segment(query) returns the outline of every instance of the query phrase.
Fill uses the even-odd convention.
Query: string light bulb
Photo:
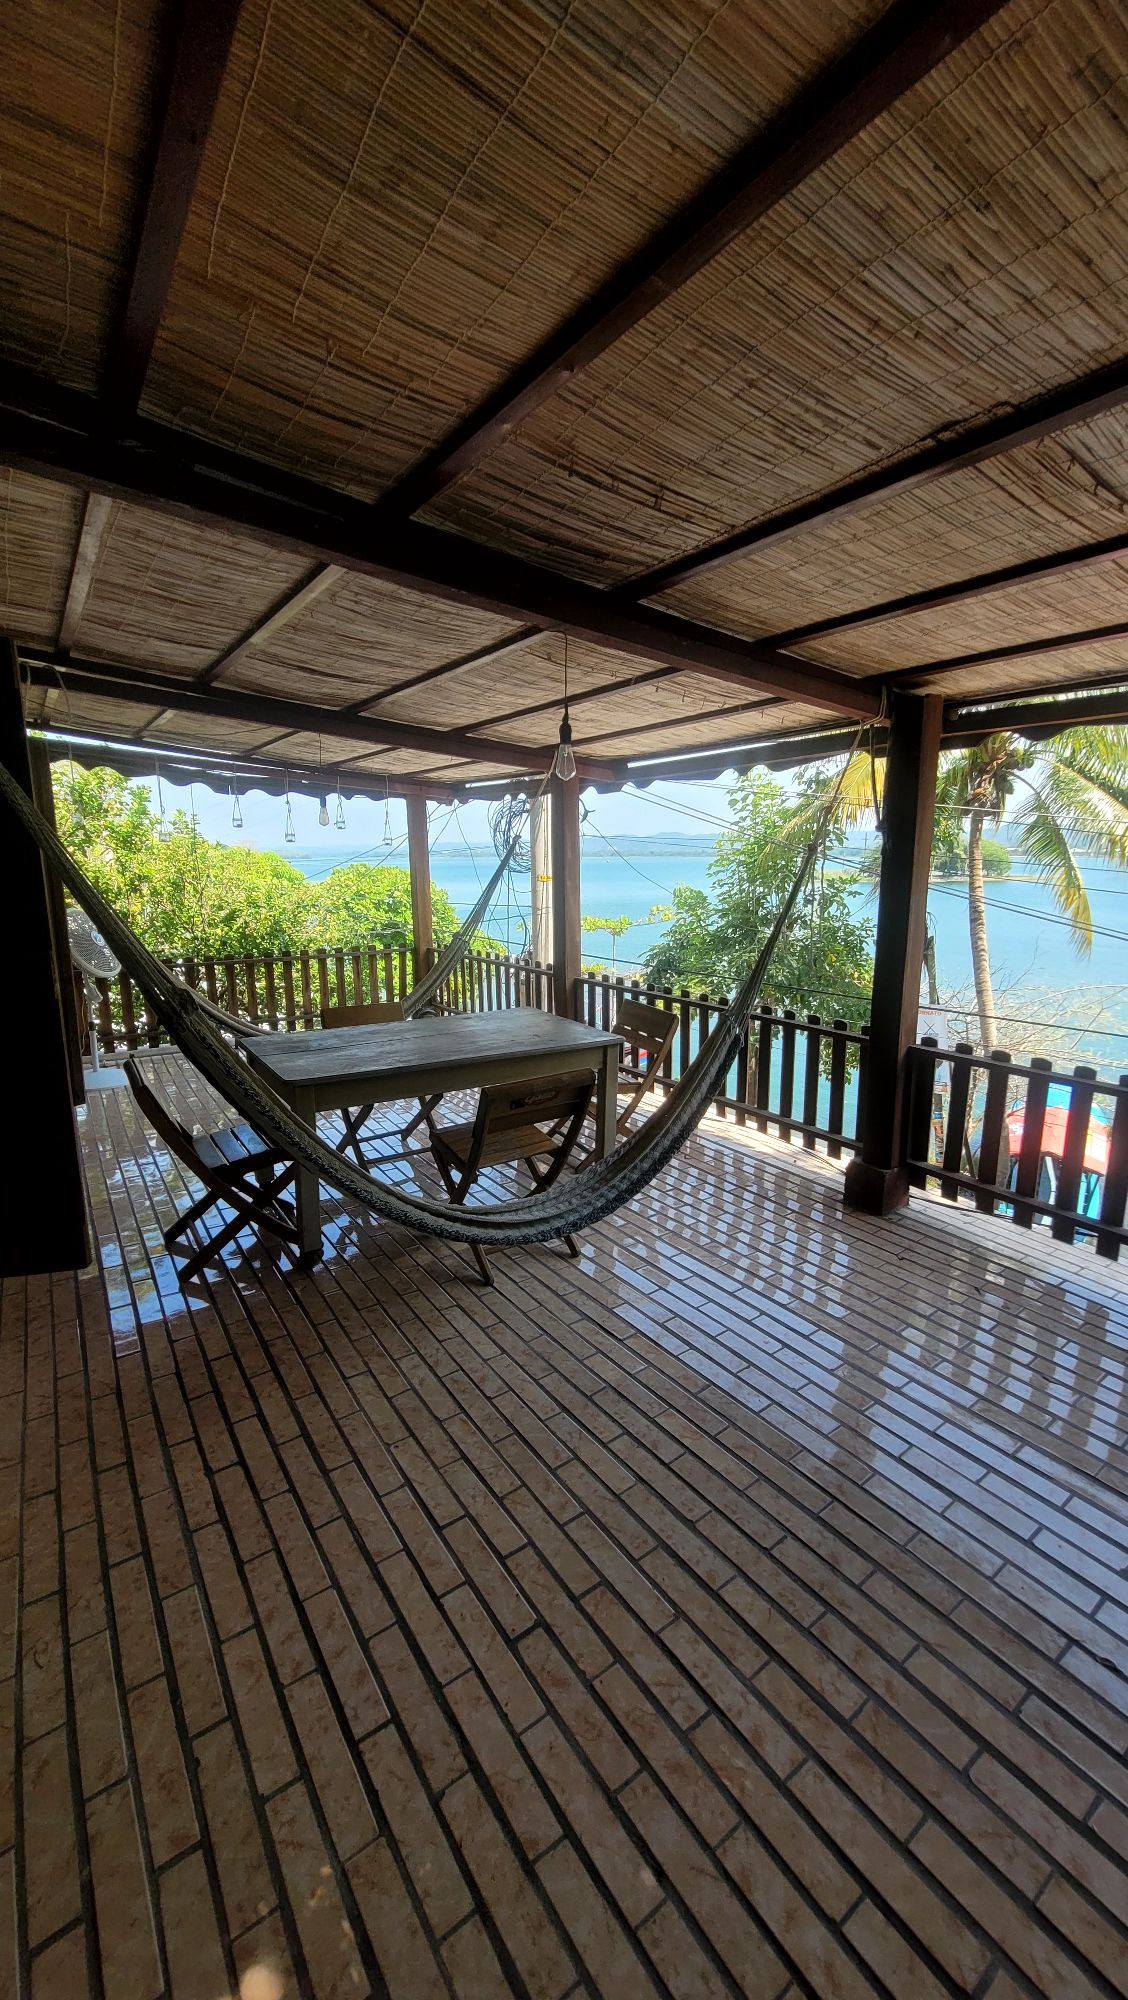
[[[328,809],[326,794],[321,794],[319,798],[319,805],[318,822],[321,827],[328,827],[330,822],[330,817]]]
[[[338,789],[337,798],[337,805],[334,823],[336,830],[343,831],[347,828],[342,797]]]
[[[287,844],[293,844],[296,838],[287,773],[285,784],[285,807],[284,840]]]
[[[572,733],[568,702],[568,638],[565,633],[564,642],[564,704],[559,729],[558,743],[552,763],[552,773],[558,779],[566,782],[575,778],[577,773],[576,763],[572,747]]]
[[[386,779],[384,828],[383,835],[383,845],[391,847],[394,843],[394,837],[390,821],[390,784]]]
[[[243,827],[243,817],[237,779],[232,783],[232,795],[233,799],[231,821],[232,827],[237,830]]]

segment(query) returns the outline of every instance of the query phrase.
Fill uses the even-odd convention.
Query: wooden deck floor
[[[553,1250],[499,1253],[497,1289],[481,1291],[465,1254],[337,1216],[335,1256],[313,1276],[285,1274],[252,1248],[185,1297],[159,1238],[185,1188],[121,1091],[105,1091],[83,1119],[101,1268],[81,1277],[5,1284],[2,1294],[4,1725],[2,1994],[123,2000],[360,1996],[757,1996],[1085,1996],[1127,1991],[1128,1667],[1128,1289],[1120,1271],[1011,1227],[921,1202],[887,1224],[842,1217],[837,1170],[747,1135],[701,1137],[637,1206],[594,1231],[577,1266]]]

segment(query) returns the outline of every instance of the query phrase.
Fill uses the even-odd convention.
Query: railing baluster
[[[218,1003],[217,963],[213,958],[209,957],[203,960],[203,971],[207,996],[214,1003]]]
[[[325,949],[318,949],[315,959],[318,983],[318,1016],[332,1004],[331,999],[328,957]]]
[[[272,955],[263,957],[263,965],[265,1000],[268,1023],[272,1031],[277,1031],[279,1026],[279,1013],[278,1009],[275,972],[276,962]]]
[[[233,1015],[238,1015],[241,1010],[236,962],[234,957],[228,955],[223,958],[222,963],[224,986],[224,1005]]]
[[[757,1111],[766,1113],[770,1108],[770,1103],[773,1037],[775,1018],[774,1011],[770,1004],[765,1004],[754,1017],[757,1021],[756,1092],[755,1100]],[[769,1123],[767,1117],[758,1117],[755,1122],[758,1130],[764,1134],[769,1130]]]
[[[260,1020],[255,963],[254,957],[248,954],[243,960],[246,988],[247,1010],[248,1018],[257,1025]]]
[[[281,964],[283,984],[285,1025],[288,1032],[294,1032],[297,1026],[297,1008],[294,975],[294,963],[292,953],[286,952],[281,955]]]
[[[1087,1140],[1097,1071],[1081,1064],[1073,1070],[1074,1082],[1071,1095],[1054,1207],[1062,1212],[1061,1220],[1056,1216],[1051,1225],[1051,1233],[1056,1240],[1072,1243],[1075,1237],[1073,1223],[1065,1218],[1079,1213]]]
[[[986,1095],[980,1134],[979,1158],[976,1173],[977,1182],[991,1193],[975,1194],[976,1207],[981,1213],[994,1214],[998,1197],[1000,1160],[1009,1086],[1009,1068],[1012,1059],[1009,1052],[992,1050],[988,1062]]]
[[[1037,1196],[1042,1167],[1042,1144],[1052,1062],[1044,1058],[1032,1058],[1029,1068],[1036,1073],[1028,1079],[1023,1113],[1023,1129],[1013,1191],[1015,1198],[1014,1219],[1021,1226],[1032,1228],[1035,1210],[1026,1204]]]
[[[315,1026],[311,981],[311,969],[309,952],[304,948],[299,955],[299,974],[301,994],[302,1020],[303,1027],[308,1030]]]
[[[860,1146],[860,1135],[862,1131],[869,1077],[869,1024],[865,1023],[859,1030],[858,1055],[858,1079],[855,1103],[855,1120],[853,1133],[849,1135]]]
[[[922,1188],[927,1185],[926,1169],[930,1154],[935,1087],[936,1059],[933,1053],[938,1045],[935,1037],[923,1037],[920,1049],[911,1051],[909,1057],[908,1123],[907,1132],[908,1174],[910,1185]]]
[[[845,1019],[837,1018],[832,1022],[833,1036],[831,1047],[829,1085],[828,1128],[834,1134],[845,1134],[845,1092],[848,1045],[845,1038],[848,1026]],[[831,1141],[828,1145],[828,1156],[836,1160],[841,1158],[843,1147]]]
[[[1121,1094],[1117,1097],[1109,1139],[1109,1152],[1100,1211],[1100,1221],[1105,1227],[1096,1235],[1096,1250],[1098,1255],[1115,1260],[1119,1257],[1121,1245],[1118,1236],[1110,1232],[1124,1227],[1128,1205],[1128,1075],[1122,1075],[1119,1080]]]
[[[720,1087],[718,1095],[714,1098],[714,1110],[722,1118],[727,1117],[727,1107],[726,1103],[728,1079],[728,1072],[720,1078]],[[729,1006],[728,996],[722,996],[717,1003],[717,1017],[715,1025],[718,1029],[722,1024],[723,1017]]]
[[[124,1039],[126,1047],[132,1052],[139,1046],[139,1036],[137,1031],[133,998],[132,981],[129,975],[123,972],[118,979],[118,989],[120,997]],[[111,1033],[111,1048],[114,1044],[114,1039]]]
[[[808,1015],[806,1027],[803,1104],[803,1119],[805,1127],[816,1127],[818,1123],[818,1094],[820,1078],[821,1043],[821,1018],[816,1015]],[[815,1150],[815,1141],[812,1131],[803,1134],[804,1145],[807,1150]]]
[[[974,1051],[971,1044],[958,1043],[951,1060],[951,1079],[947,1125],[942,1160],[945,1175],[959,1174],[962,1170],[966,1127]],[[941,1178],[940,1194],[953,1201],[958,1199],[959,1189],[957,1182],[949,1178]]]
[[[779,1109],[781,1117],[791,1120],[793,1113],[796,1030],[796,1017],[793,1009],[784,1008],[782,1018],[781,1035],[780,1094]],[[790,1143],[791,1133],[787,1130],[784,1135]]]

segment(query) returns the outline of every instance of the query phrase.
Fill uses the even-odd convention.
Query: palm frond
[[[1081,872],[1070,844],[1066,827],[1072,823],[1071,815],[1060,812],[1062,799],[1050,795],[1049,785],[1031,785],[1027,790],[1024,803],[1016,817],[1016,828],[1022,853],[1032,863],[1040,880],[1048,886],[1058,907],[1070,920],[1076,947],[1086,955],[1091,952],[1093,939],[1091,909]]]
[[[1084,727],[1064,732],[1050,745],[1043,787],[1070,815],[1070,823],[1088,844],[1096,847],[1103,857],[1121,865],[1128,864],[1128,728],[1117,726],[1105,728]]]

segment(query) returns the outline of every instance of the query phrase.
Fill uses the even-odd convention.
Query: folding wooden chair
[[[613,1025],[613,1033],[623,1036],[624,1058],[619,1067],[619,1090],[628,1092],[627,1103],[617,1116],[616,1131],[621,1136],[627,1131],[631,1117],[646,1093],[656,1084],[664,1062],[673,1045],[679,1026],[678,1014],[631,998],[621,1005]]]
[[[187,1170],[203,1183],[205,1191],[162,1236],[169,1250],[185,1232],[192,1230],[214,1208],[228,1208],[234,1214],[214,1235],[198,1238],[199,1246],[179,1271],[180,1283],[190,1280],[248,1226],[275,1236],[297,1250],[298,1236],[295,1207],[281,1198],[296,1178],[296,1168],[283,1152],[264,1143],[250,1127],[241,1123],[209,1133],[194,1134],[153,1091],[134,1056],[125,1063],[125,1075],[143,1116]]]
[[[453,1203],[462,1205],[483,1169],[522,1160],[527,1166],[537,1189],[547,1188],[556,1180],[574,1146],[587,1114],[595,1081],[593,1070],[493,1086],[481,1090],[475,1119],[458,1125],[438,1126],[428,1114],[427,1122],[435,1164]],[[470,1245],[485,1285],[493,1283],[493,1274],[484,1249]],[[571,1256],[579,1256],[579,1248],[572,1234],[564,1238]]]
[[[402,1001],[388,1001],[324,1006],[320,1012],[321,1026],[326,1029],[369,1025],[406,1019]],[[342,1154],[352,1152],[361,1168],[366,1171],[376,1159],[387,1160],[401,1155],[366,1154],[361,1143],[360,1133],[374,1109],[372,1103],[342,1112],[344,1131],[335,1149]],[[404,1144],[442,1100],[442,1092],[419,1100],[419,1109],[399,1135]]]

